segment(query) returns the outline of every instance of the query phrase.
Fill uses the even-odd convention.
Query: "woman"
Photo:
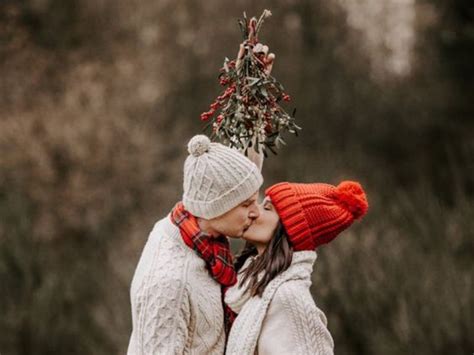
[[[238,315],[233,325],[228,340],[226,354],[332,354],[334,346],[332,338],[326,326],[327,322],[324,314],[316,305],[310,293],[311,275],[316,257],[315,249],[322,244],[328,243],[342,231],[351,225],[354,220],[360,218],[366,213],[368,206],[365,194],[361,186],[355,182],[345,181],[336,187],[322,183],[310,184],[280,183],[269,187],[265,193],[266,197],[260,206],[260,215],[242,236],[247,242],[243,251],[236,261],[236,268],[239,273],[238,283],[227,291],[225,301]]]

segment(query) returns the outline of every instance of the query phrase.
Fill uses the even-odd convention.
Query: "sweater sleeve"
[[[275,294],[263,323],[261,332],[258,343],[258,354],[285,354],[290,353],[328,355],[334,353],[334,342],[327,328],[327,321],[323,312],[316,306],[307,286],[300,281],[290,281],[281,285]]]
[[[169,277],[166,273],[162,271],[150,276],[132,298],[132,302],[135,306],[134,328],[132,332],[133,344],[129,348],[129,355],[162,354],[182,354],[189,338],[189,331],[191,316],[189,295],[185,281]]]

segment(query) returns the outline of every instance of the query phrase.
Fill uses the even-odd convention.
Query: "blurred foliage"
[[[474,7],[469,0],[419,0],[414,3],[416,34],[411,70],[407,75],[374,74],[363,33],[349,25],[344,1],[284,0],[254,4],[247,0],[228,2],[89,0],[14,0],[0,2],[0,313],[0,350],[1,354],[125,353],[131,329],[128,289],[139,256],[153,222],[165,215],[180,197],[186,140],[203,128],[198,117],[219,90],[217,74],[223,58],[236,56],[240,36],[236,20],[245,9],[249,15],[260,14],[263,8],[272,9],[273,17],[266,23],[260,38],[278,55],[272,74],[284,83],[297,109],[297,123],[304,128],[299,138],[288,137],[288,146],[264,162],[265,186],[281,180],[338,182],[342,179],[358,179],[367,188],[371,209],[364,221],[321,250],[314,275],[313,293],[319,306],[326,312],[338,354],[467,353],[474,349],[472,333],[474,299],[473,272],[474,123],[473,118]],[[377,56],[382,61],[388,53],[382,50]]]

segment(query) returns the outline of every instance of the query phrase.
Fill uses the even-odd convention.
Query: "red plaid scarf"
[[[213,237],[200,230],[198,223],[197,218],[187,211],[181,201],[174,208],[171,213],[171,220],[178,228],[185,244],[192,249],[204,260],[211,275],[218,283],[222,285],[222,299],[224,310],[224,317],[226,333],[227,335],[236,315],[224,302],[224,296],[227,288],[234,285],[237,281],[236,272],[233,266],[233,262],[228,240],[225,236]]]

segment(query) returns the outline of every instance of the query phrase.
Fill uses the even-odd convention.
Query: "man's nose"
[[[255,219],[259,217],[260,214],[259,207],[257,204],[252,204],[252,205],[249,212],[249,218]]]

